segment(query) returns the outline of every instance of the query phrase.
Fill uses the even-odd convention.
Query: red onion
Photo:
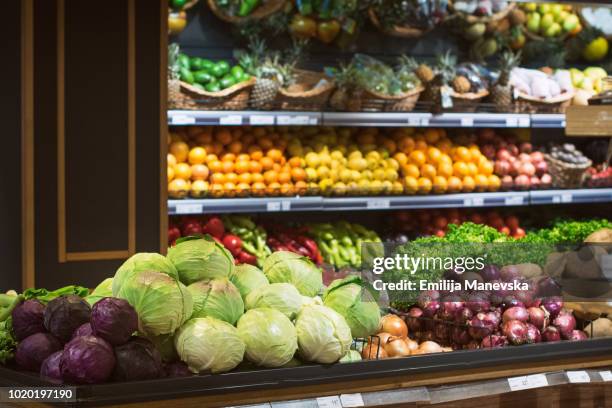
[[[507,337],[510,343],[514,345],[520,345],[524,344],[527,340],[527,328],[526,324],[520,321],[516,320],[509,320],[504,323],[502,327],[503,334]]]
[[[508,345],[508,341],[506,337],[504,336],[495,335],[491,335],[484,338],[481,343],[481,347],[484,348],[496,348],[503,347],[507,345]]]
[[[494,321],[488,313],[481,313],[476,314],[469,323],[468,331],[471,337],[477,340],[480,340],[489,335],[493,333],[493,332],[497,326]]]
[[[542,332],[542,340],[545,342],[553,342],[560,341],[561,339],[561,335],[559,331],[556,327],[552,326],[547,326]]]
[[[556,317],[559,313],[563,307],[563,300],[559,297],[555,296],[553,297],[547,297],[542,300],[542,305],[548,312],[552,318]]]
[[[537,285],[537,295],[540,297],[555,297],[561,295],[562,291],[558,283],[552,278],[547,276],[538,280]]]
[[[540,330],[543,330],[548,324],[548,315],[547,317],[548,312],[544,309],[539,307],[531,307],[527,310],[529,314],[529,322],[533,325]]]
[[[584,331],[580,330],[572,330],[568,336],[567,335],[565,339],[573,341],[586,340],[588,337],[586,333]]]
[[[448,297],[442,301],[440,310],[438,313],[442,319],[447,320],[453,320],[464,310],[465,306],[464,302],[459,299],[460,298],[454,297]]]
[[[465,306],[473,312],[476,313],[490,310],[490,303],[488,299],[483,294],[479,293],[473,293],[469,295]]]
[[[409,328],[409,332],[416,332],[420,331],[421,327],[421,321],[418,319],[423,316],[423,310],[417,307],[413,307],[408,311],[408,315],[406,318],[406,322]]]
[[[468,344],[464,346],[464,349],[470,349],[468,350],[479,349],[480,347],[480,342],[476,340],[473,340],[468,343]]]
[[[513,307],[525,307],[525,305],[512,294],[506,296],[503,300],[502,305],[505,309]]]
[[[527,322],[529,319],[529,312],[524,307],[516,306],[507,309],[503,314],[502,319],[504,323],[511,320],[518,320],[522,322]]]
[[[474,314],[470,309],[466,308],[465,308],[456,316],[455,321],[458,324],[464,325],[465,324],[473,318]]]
[[[440,295],[438,291],[424,291],[419,294],[418,299],[418,306],[423,310],[423,314],[427,317],[433,317],[440,307],[440,303],[439,301]]]
[[[501,276],[499,268],[495,265],[490,264],[492,265],[485,265],[483,269],[480,271],[480,275],[481,275],[485,282],[490,282],[499,280]]]
[[[449,342],[450,332],[450,326],[442,321],[442,322],[437,323],[434,327],[434,335],[436,339],[437,342],[441,343],[446,344]]]
[[[517,266],[513,265],[509,265],[501,268],[500,272],[500,276],[502,280],[506,282],[510,282],[521,277],[520,272]]]
[[[552,321],[553,325],[557,328],[564,338],[567,338],[576,327],[576,321],[573,315],[566,313],[559,313],[557,317]]]
[[[533,304],[535,296],[535,291],[531,290],[518,290],[520,291],[515,291],[514,295],[517,300],[522,302],[526,307],[530,307]]]
[[[502,318],[500,313],[497,311],[491,311],[486,313],[486,319],[490,321],[496,329],[500,324],[502,322]]]
[[[471,338],[467,330],[466,329],[461,327],[455,326],[452,330],[452,334],[451,338],[453,343],[459,345],[464,345],[468,344],[471,340]]]
[[[533,343],[537,343],[541,342],[541,335],[540,330],[532,324],[528,323],[526,323],[527,329],[527,336],[526,334],[527,343],[531,344]]]

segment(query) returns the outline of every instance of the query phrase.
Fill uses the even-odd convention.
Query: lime
[[[192,84],[194,81],[194,76],[192,72],[190,70],[183,67],[180,70],[180,78],[181,80],[190,84]]]
[[[220,83],[221,88],[225,89],[230,87],[234,85],[236,82],[235,78],[232,75],[228,74],[229,75],[224,76],[219,83]]]
[[[203,70],[196,71],[194,74],[194,78],[195,82],[203,84],[206,84],[210,82],[212,78],[211,74],[209,74],[207,70],[201,69]]]
[[[241,81],[244,73],[244,69],[240,66],[233,66],[230,71],[231,75],[233,76],[236,81]]]
[[[201,69],[202,69],[202,59],[198,57],[192,57],[190,60],[190,69],[193,71],[197,71]]]
[[[222,72],[221,76],[223,76],[229,73],[230,71],[230,66],[228,62],[223,60],[216,62],[216,65],[221,72]]]
[[[222,89],[221,88],[218,82],[210,82],[205,86],[205,90],[208,92],[218,92]]]
[[[205,87],[201,84],[196,82],[196,83],[191,84],[194,86],[194,87],[199,89],[205,91]]]
[[[189,69],[190,67],[190,60],[188,56],[184,54],[179,54],[178,59],[179,67]]]
[[[201,68],[206,70],[210,72],[211,68],[215,65],[214,62],[208,59],[202,59],[201,62]]]

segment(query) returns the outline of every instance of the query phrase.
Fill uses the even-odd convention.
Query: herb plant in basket
[[[448,0],[427,0],[423,1],[411,0],[373,0],[368,12],[371,21],[378,29],[387,34],[398,37],[411,38],[419,37],[436,26],[444,20],[448,14]]]

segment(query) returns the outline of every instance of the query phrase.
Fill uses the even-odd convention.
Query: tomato
[[[289,29],[291,33],[295,36],[302,38],[311,38],[316,37],[317,33],[317,24],[315,20],[311,18],[296,14],[293,18],[290,24]]]
[[[327,44],[328,44],[335,40],[339,33],[341,28],[339,23],[335,20],[330,20],[328,21],[324,21],[318,24],[317,32],[317,36],[319,40]]]

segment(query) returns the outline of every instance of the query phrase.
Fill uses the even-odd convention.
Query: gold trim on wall
[[[34,189],[34,92],[33,84],[34,80],[33,68],[34,64],[33,4],[33,0],[22,0],[21,5],[21,140],[21,193],[22,211],[21,215],[22,231],[21,253],[22,265],[22,289],[34,287],[35,282],[35,249],[34,236],[35,232]]]
[[[135,19],[135,0],[127,0],[128,14],[127,29],[128,33],[127,84],[128,112],[127,122],[128,152],[128,250],[75,252],[67,252],[66,245],[66,212],[65,129],[65,0],[57,0],[57,184],[58,236],[58,258],[59,262],[124,259],[135,253],[136,249],[136,128],[135,120],[136,112],[135,100],[136,94],[135,50],[136,46]]]
[[[167,110],[167,80],[168,58],[168,0],[161,0],[160,23],[160,114],[160,175],[160,248],[159,253],[166,254],[168,246],[168,208],[167,210],[168,198],[167,163],[168,142],[167,139],[168,133]]]

